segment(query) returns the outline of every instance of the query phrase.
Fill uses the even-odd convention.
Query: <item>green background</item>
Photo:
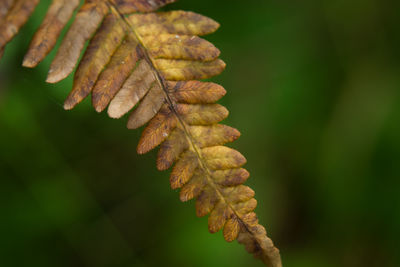
[[[258,202],[257,213],[281,252],[284,266],[308,267],[353,266],[400,266],[400,90],[400,15],[400,2],[377,0],[285,0],[182,0],[167,8],[190,10],[212,17],[223,25],[218,32],[208,37],[222,52],[221,57],[228,65],[226,71],[214,80],[224,86],[228,92],[221,102],[231,111],[225,123],[239,129],[243,136],[232,145],[248,158],[247,168],[252,175],[247,184],[255,189]],[[25,69],[20,66],[31,37],[43,18],[49,1],[42,1],[30,20],[6,50],[0,66],[0,266],[233,266],[263,266],[246,253],[241,245],[224,241],[221,233],[208,234],[206,218],[195,218],[194,203],[180,203],[177,191],[170,190],[168,172],[158,172],[155,167],[156,151],[140,157],[135,152],[141,131],[130,131],[125,128],[126,119],[113,120],[95,112],[87,100],[72,111],[63,111],[62,104],[72,85],[71,77],[56,85],[44,83],[54,52],[36,69]]]

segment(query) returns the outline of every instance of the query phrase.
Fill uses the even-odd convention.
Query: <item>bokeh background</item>
[[[213,80],[224,85],[228,92],[221,102],[232,112],[226,123],[242,131],[242,137],[232,145],[248,157],[247,167],[252,175],[247,184],[254,188],[259,202],[257,213],[281,252],[284,266],[308,267],[353,266],[385,267],[400,266],[400,74],[400,28],[400,1],[370,0],[308,0],[304,1],[288,0],[181,0],[167,8],[191,10],[211,17],[223,24],[220,30],[207,38],[219,47],[228,66],[225,72]],[[112,120],[92,110],[89,99],[69,113],[61,108],[71,86],[71,77],[54,86],[44,82],[54,51],[36,70],[24,69],[20,66],[31,37],[43,18],[49,1],[42,1],[18,37],[7,48],[0,67],[0,266],[135,266],[236,266],[263,266],[245,252],[240,244],[223,242],[222,233],[208,234],[206,218],[196,218],[193,203],[179,203],[178,193],[170,189],[167,172],[158,172],[155,168],[156,152],[139,157],[135,151],[141,131],[130,131],[125,128],[126,119]]]

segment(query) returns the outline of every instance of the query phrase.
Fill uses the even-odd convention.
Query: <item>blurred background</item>
[[[230,116],[225,123],[239,129],[243,136],[232,145],[248,158],[247,168],[252,175],[247,184],[255,189],[259,204],[256,211],[276,245],[280,248],[284,266],[308,267],[353,266],[400,266],[400,74],[400,28],[400,1],[366,0],[308,0],[304,1],[288,0],[182,0],[166,8],[190,10],[212,17],[223,25],[220,30],[207,38],[219,47],[228,66],[225,72],[213,80],[225,86],[228,92],[221,102],[229,108]],[[92,110],[88,99],[71,112],[63,111],[62,104],[72,85],[71,77],[56,85],[51,85],[44,82],[54,51],[36,70],[25,69],[20,66],[30,40],[45,14],[49,1],[41,1],[33,16],[6,50],[0,68],[0,266],[195,266],[262,266],[237,243],[227,244],[220,233],[208,234],[207,219],[195,217],[194,203],[180,203],[177,191],[170,190],[168,172],[158,172],[155,167],[156,151],[140,157],[135,152],[141,131],[130,131],[125,128],[126,119],[113,120]]]

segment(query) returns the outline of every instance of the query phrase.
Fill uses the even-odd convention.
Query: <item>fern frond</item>
[[[281,266],[279,251],[267,236],[264,227],[259,224],[254,210],[257,204],[254,191],[243,184],[249,177],[249,173],[241,167],[246,163],[245,157],[237,151],[224,145],[237,139],[240,135],[238,130],[219,123],[229,115],[228,110],[215,102],[225,95],[225,89],[215,83],[196,81],[210,78],[221,73],[226,64],[218,58],[220,53],[216,47],[198,36],[209,34],[217,30],[220,25],[211,19],[192,12],[181,11],[153,12],[173,0],[88,0],[81,6],[50,67],[47,82],[54,83],[66,78],[75,68],[86,42],[89,44],[75,73],[73,87],[64,104],[64,109],[71,109],[91,93],[93,106],[98,113],[108,108],[108,115],[112,118],[119,118],[129,112],[128,129],[135,129],[147,124],[142,134],[137,150],[139,154],[146,153],[158,146],[157,167],[160,171],[172,168],[170,179],[171,188],[180,189],[180,200],[185,201],[196,198],[196,214],[201,217],[209,214],[208,227],[211,234],[222,230],[226,241],[231,242],[237,239],[251,253],[268,265],[275,267]],[[79,4],[79,0],[53,0],[44,20],[32,41],[23,63],[25,67],[35,67],[53,48],[62,30]],[[33,11],[38,1],[27,0],[1,1],[0,14],[0,52],[11,39]]]

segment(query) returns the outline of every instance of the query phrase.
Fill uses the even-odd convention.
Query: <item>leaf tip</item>
[[[170,168],[171,167],[169,163],[165,158],[159,157],[158,156],[156,164],[157,170],[162,171],[164,171]]]
[[[94,108],[97,113],[101,113],[104,109],[104,108],[98,105],[97,104]]]
[[[127,127],[128,129],[133,130],[138,128],[137,123],[133,120],[128,120]]]
[[[55,71],[52,69],[50,69],[47,77],[46,80],[47,83],[56,83],[60,81],[66,77],[63,77],[60,73]]]
[[[75,107],[74,106],[71,102],[67,101],[65,101],[63,106],[64,110],[71,110]]]
[[[220,27],[221,26],[220,23],[219,23],[213,19],[206,17],[205,17],[207,20],[208,24],[207,27],[208,25],[208,30],[207,34],[210,34],[216,32]]]
[[[218,62],[221,69],[224,70],[226,68],[226,64],[223,60],[219,59],[218,58]]]
[[[94,108],[96,112],[100,113],[106,108],[108,103],[104,101],[102,95],[97,94],[96,92],[92,92],[92,105]]]
[[[138,146],[136,150],[139,155],[143,155],[144,154],[148,152],[141,146]]]
[[[122,116],[119,111],[115,108],[112,107],[114,106],[109,106],[108,111],[107,109],[107,113],[110,118],[117,119],[121,118]]]
[[[140,139],[136,149],[137,153],[141,155],[148,153],[152,148],[147,140],[148,139],[143,138],[144,134],[142,134],[142,137]]]
[[[29,68],[33,68],[37,66],[38,64],[38,62],[34,60],[27,55],[23,60],[22,65],[24,67]]]

